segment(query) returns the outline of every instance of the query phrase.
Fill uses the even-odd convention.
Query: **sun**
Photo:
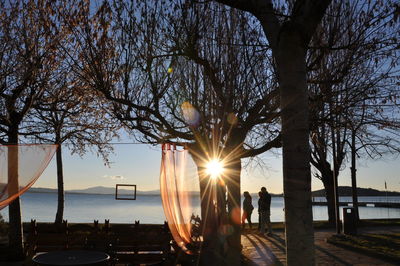
[[[223,173],[224,169],[222,162],[215,159],[207,163],[206,170],[207,174],[209,174],[211,178],[216,178],[220,176]]]

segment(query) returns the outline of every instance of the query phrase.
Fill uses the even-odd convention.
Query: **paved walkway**
[[[263,265],[286,265],[285,244],[283,232],[277,232],[271,237],[266,237],[258,235],[255,230],[254,231],[248,232],[242,235],[243,254],[248,260],[248,264],[260,266]],[[346,249],[327,243],[326,240],[329,236],[335,233],[334,230],[319,230],[315,232],[315,241],[316,263],[318,265],[355,265],[359,266],[380,265],[397,265],[356,252],[350,251]],[[400,227],[383,227],[379,228],[364,228],[358,232],[374,232],[378,233],[389,232],[400,232]]]

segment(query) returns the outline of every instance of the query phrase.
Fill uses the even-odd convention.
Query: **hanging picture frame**
[[[115,195],[115,199],[118,200],[136,200],[136,188],[137,186],[133,184],[116,184]],[[121,191],[122,189],[127,190],[129,190],[129,193],[124,193]],[[133,193],[130,193],[131,192]]]

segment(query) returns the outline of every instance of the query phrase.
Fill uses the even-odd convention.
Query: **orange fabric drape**
[[[162,148],[162,158],[160,176],[160,188],[162,201],[165,215],[171,232],[175,241],[185,252],[190,253],[190,251],[187,247],[192,242],[191,217],[198,214],[199,207],[193,205],[200,201],[194,201],[194,197],[199,194],[199,186],[197,173],[197,169],[190,155],[186,149],[177,151],[175,147],[165,143]]]
[[[57,145],[45,144],[22,144],[18,145],[0,145],[0,209],[2,209],[11,203],[15,199],[28,190],[40,176],[49,163],[57,148]]]

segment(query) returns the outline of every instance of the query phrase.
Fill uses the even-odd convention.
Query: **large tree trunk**
[[[19,260],[24,259],[23,240],[23,232],[21,214],[20,202],[20,198],[18,196],[9,206],[9,260]],[[18,172],[18,138],[18,129],[10,129],[8,136],[8,142],[14,146],[9,146],[8,151],[8,173],[9,193],[14,194],[19,191]]]
[[[298,25],[289,24],[281,28],[276,56],[279,74],[282,126],[283,154],[283,169],[285,213],[285,224],[287,265],[315,265],[314,252],[314,238],[312,220],[311,185],[309,135],[308,104],[306,77],[306,64],[305,60],[306,50],[301,34],[301,30]]]
[[[61,224],[63,219],[64,209],[64,189],[63,174],[62,153],[61,145],[59,145],[56,152],[57,173],[57,178],[58,196],[58,200],[57,211],[55,219],[55,223]]]
[[[215,186],[211,185],[209,176],[205,175],[205,170],[204,166],[199,165],[199,162],[195,160],[198,167],[198,170],[200,182],[201,212],[203,242],[200,255],[200,265],[220,265],[222,260],[222,246],[219,240],[218,231],[219,219],[217,211],[217,207],[214,201],[217,196],[217,189]]]
[[[239,266],[241,263],[241,241],[240,206],[241,198],[240,195],[240,180],[241,164],[240,159],[230,162],[221,180],[211,180],[209,176],[205,174],[205,164],[204,159],[195,156],[203,154],[206,159],[207,155],[199,152],[200,148],[195,151],[191,153],[198,168],[200,183],[201,207],[201,212],[203,227],[203,243],[200,258],[200,264],[209,266],[213,265],[218,266],[228,265]]]

